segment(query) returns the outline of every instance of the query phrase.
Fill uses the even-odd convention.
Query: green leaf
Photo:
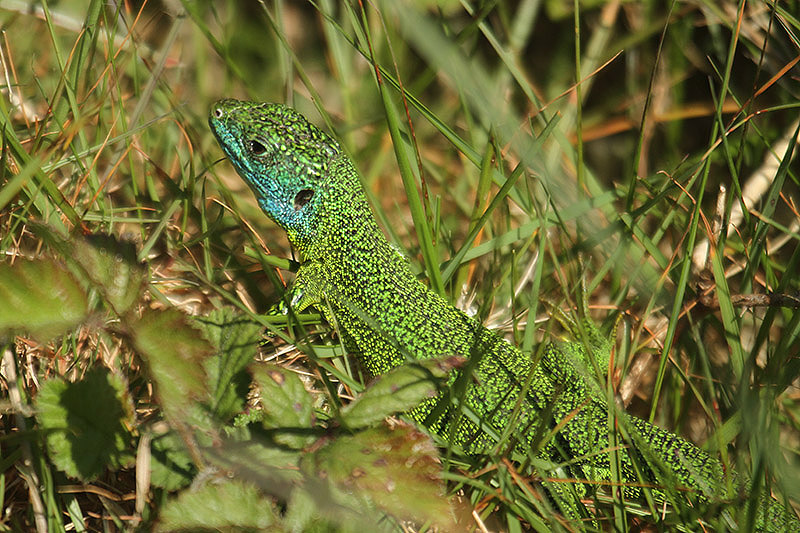
[[[125,387],[119,378],[103,368],[96,368],[88,372],[81,381],[72,383],[57,379],[48,380],[43,385],[36,400],[37,416],[40,428],[45,432],[48,451],[55,465],[69,476],[86,481],[96,478],[107,468],[116,469],[133,463],[132,437],[127,429],[134,422]]]
[[[366,532],[375,533],[395,533],[399,530],[394,520],[386,520],[386,515],[365,499],[362,495],[340,488],[324,479],[317,478],[311,479],[306,478],[304,483],[293,490],[287,503],[284,524],[289,531],[315,532],[360,533]]]
[[[419,523],[432,522],[447,530],[452,530],[453,515],[449,503],[444,495],[439,458],[430,437],[408,424],[396,424],[393,428],[385,424],[379,427],[366,430],[352,436],[339,437],[306,458],[302,467],[312,469],[311,474],[329,480],[342,489],[356,494],[400,519],[407,519]]]
[[[310,430],[314,420],[312,399],[297,374],[289,370],[276,365],[265,365],[254,368],[253,377],[261,392],[261,403],[265,416],[263,420],[266,429],[275,429],[274,436],[275,441],[294,448],[302,448],[311,442],[315,437]]]
[[[372,425],[395,413],[407,411],[419,405],[423,400],[436,396],[442,383],[450,371],[463,365],[466,361],[464,357],[451,356],[426,360],[418,363],[411,363],[397,368],[375,379],[363,393],[341,411],[342,422],[348,427],[357,428]]]
[[[262,336],[263,326],[241,315],[237,315],[229,308],[211,311],[206,317],[193,318],[192,322],[203,334],[219,353],[205,361],[211,395],[211,410],[220,419],[227,420],[244,409],[244,403],[248,390],[250,378],[245,369],[256,355],[258,343]]]
[[[189,485],[196,474],[196,469],[191,458],[185,449],[184,443],[176,433],[169,432],[161,435],[154,437],[151,443],[151,483],[155,486],[163,488],[169,491],[174,491]]]
[[[313,524],[319,520],[319,503],[310,493],[305,490],[299,489],[293,491],[287,504],[287,509],[284,521],[288,527],[295,531],[309,531]]]
[[[100,289],[108,303],[118,315],[124,315],[142,295],[148,276],[148,269],[137,261],[135,243],[116,240],[114,236],[100,235],[91,235],[76,240],[72,247],[72,257],[84,271],[89,279]]]
[[[274,525],[276,519],[272,502],[262,496],[254,486],[236,480],[209,484],[197,490],[187,490],[164,506],[155,530],[161,532],[183,531],[206,532],[231,531],[259,531]]]
[[[190,414],[191,407],[206,396],[205,374],[202,363],[214,350],[202,337],[199,332],[188,324],[184,315],[178,311],[170,309],[166,311],[146,310],[138,321],[133,322],[130,328],[136,350],[147,362],[151,375],[156,384],[156,391],[166,416],[174,421],[180,421]]]
[[[241,442],[225,440],[214,448],[206,451],[206,458],[222,470],[232,473],[238,479],[254,483],[263,492],[286,500],[292,491],[301,480],[302,476],[298,469],[301,452],[288,449],[284,446],[266,442],[262,439],[255,438],[249,441]]]
[[[52,259],[42,259],[35,261],[19,260],[14,265],[0,264],[0,326],[0,333],[7,333],[19,330],[26,330],[34,337],[43,340],[48,340],[74,327],[84,320],[88,313],[88,302],[86,292],[70,273],[65,270],[62,265]]]

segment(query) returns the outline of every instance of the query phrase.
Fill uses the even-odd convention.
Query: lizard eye
[[[267,150],[263,144],[256,140],[250,140],[248,144],[248,148],[253,155],[259,156],[265,154]]]
[[[294,207],[296,211],[301,209],[310,201],[314,194],[314,191],[310,189],[303,189],[297,193],[294,199]]]

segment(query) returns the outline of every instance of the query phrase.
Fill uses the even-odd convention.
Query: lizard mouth
[[[236,110],[241,108],[243,102],[231,99],[224,99],[214,103],[209,112],[208,123],[211,130],[225,154],[245,181],[249,181],[246,177],[249,170],[247,162],[248,158],[241,142],[243,133],[235,115]]]
[[[230,111],[238,102],[235,100],[226,99],[215,102],[210,111],[208,119],[208,123],[211,130],[220,143],[220,146],[230,155],[228,149],[229,143],[233,135],[228,125],[228,120],[230,116]]]

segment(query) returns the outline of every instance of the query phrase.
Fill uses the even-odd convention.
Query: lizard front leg
[[[321,261],[315,260],[303,262],[297,272],[295,280],[288,292],[288,296],[289,306],[297,313],[301,312],[311,307],[316,307],[325,313],[322,303],[325,299],[329,285],[329,277],[327,269]],[[289,310],[284,309],[284,314]]]

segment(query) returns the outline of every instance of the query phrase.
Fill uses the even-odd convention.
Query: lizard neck
[[[381,374],[411,359],[421,359],[443,355],[467,355],[480,328],[475,322],[425,286],[412,274],[406,259],[387,240],[375,220],[351,163],[344,157],[334,164],[335,179],[330,180],[336,189],[326,190],[325,215],[319,227],[318,238],[313,246],[301,250],[304,260],[321,263],[327,279],[323,293],[350,348],[358,354],[364,366],[373,375]]]
[[[313,232],[305,236],[287,231],[291,244],[297,249],[303,261],[318,261],[336,268],[335,263],[345,256],[349,247],[378,247],[377,236],[388,245],[375,221],[354,166],[346,155],[341,154],[330,162],[328,177],[316,187],[315,193],[323,199],[317,207],[313,217],[318,220]],[[353,253],[361,253],[358,249]]]

